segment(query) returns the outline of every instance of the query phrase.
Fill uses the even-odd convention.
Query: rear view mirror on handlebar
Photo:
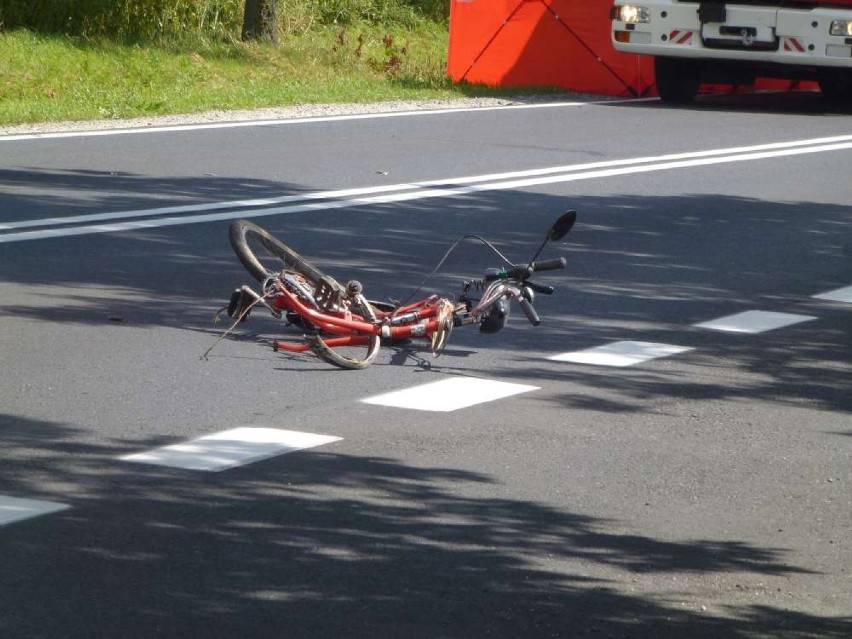
[[[561,216],[552,226],[548,234],[548,239],[551,241],[557,241],[563,238],[571,229],[576,221],[577,215],[576,211],[572,210],[569,210]]]

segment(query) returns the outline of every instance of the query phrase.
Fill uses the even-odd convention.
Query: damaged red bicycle
[[[534,257],[527,263],[513,263],[488,241],[479,236],[465,236],[452,245],[435,268],[407,301],[392,304],[368,300],[359,281],[351,280],[344,285],[324,273],[270,233],[251,221],[238,219],[230,225],[229,240],[239,260],[260,285],[258,292],[245,284],[233,292],[227,311],[236,324],[247,319],[252,309],[262,306],[274,316],[300,329],[303,334],[297,339],[282,339],[273,341],[274,350],[295,353],[310,352],[329,363],[345,369],[363,369],[374,361],[383,342],[422,338],[430,341],[433,355],[442,351],[454,327],[476,325],[482,333],[495,333],[506,325],[512,300],[518,304],[531,324],[538,326],[541,321],[533,305],[535,293],[551,295],[555,288],[528,279],[536,272],[566,268],[566,258],[537,260],[547,243],[564,238],[576,221],[576,211],[567,211],[552,225]],[[504,266],[486,269],[484,277],[465,281],[459,295],[453,300],[434,294],[412,302],[427,280],[437,272],[452,252],[466,239],[484,242],[502,261]]]

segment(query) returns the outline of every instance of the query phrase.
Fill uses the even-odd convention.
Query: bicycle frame
[[[336,311],[325,311],[309,307],[297,295],[276,281],[276,290],[271,299],[271,306],[278,311],[292,311],[308,321],[319,330],[338,336],[324,339],[329,347],[364,345],[372,335],[391,340],[404,340],[414,338],[431,339],[433,334],[441,328],[442,322],[439,318],[441,298],[435,294],[421,300],[399,308],[392,312],[376,311],[377,323],[368,322],[363,317],[351,314],[348,310]],[[297,353],[307,352],[312,346],[304,342],[278,340],[273,342],[274,349]],[[483,304],[463,313],[453,312],[454,325],[473,324]]]

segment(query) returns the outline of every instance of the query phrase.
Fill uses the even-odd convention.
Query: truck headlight
[[[648,8],[629,4],[627,5],[617,5],[613,7],[612,14],[612,19],[626,23],[636,24],[639,23],[650,23],[650,12]]]
[[[852,20],[835,20],[831,22],[830,29],[830,35],[835,36],[848,37],[852,37]]]

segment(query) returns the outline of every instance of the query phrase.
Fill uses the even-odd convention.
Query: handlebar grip
[[[555,287],[547,285],[549,286],[542,285],[527,279],[523,282],[524,286],[529,288],[535,292],[540,294],[551,295],[555,292]]]
[[[520,306],[530,323],[534,326],[540,325],[541,321],[531,302],[522,296],[518,300]]]
[[[534,262],[530,265],[533,272],[540,272],[538,271],[565,269],[568,263],[564,257],[553,259]]]

